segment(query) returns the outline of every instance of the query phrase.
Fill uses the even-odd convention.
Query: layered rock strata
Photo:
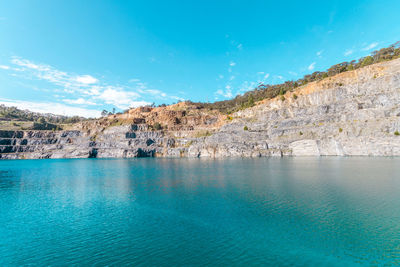
[[[76,125],[73,130],[57,132],[47,131],[0,131],[0,157],[4,159],[41,158],[86,158],[90,157],[105,158],[142,157],[247,157],[272,156],[400,156],[400,58],[345,73],[306,85],[275,99],[261,101],[255,106],[226,116],[214,111],[207,112],[181,104],[164,108],[141,108],[132,110],[127,113]]]

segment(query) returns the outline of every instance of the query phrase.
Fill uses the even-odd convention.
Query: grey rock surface
[[[65,158],[86,158],[90,157],[107,158],[135,157],[237,157],[292,156],[400,156],[400,137],[394,133],[400,130],[400,59],[370,66],[354,71],[343,73],[331,78],[309,84],[293,92],[286,93],[284,101],[277,99],[267,100],[253,107],[238,112],[232,115],[233,119],[211,134],[194,137],[191,131],[153,131],[144,123],[109,127],[94,135],[80,131],[0,131],[0,159]],[[293,97],[294,92],[298,98]]]

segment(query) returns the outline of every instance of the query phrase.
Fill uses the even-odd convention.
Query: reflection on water
[[[331,266],[400,264],[400,158],[272,158],[268,159],[247,159],[203,160],[199,159],[43,160],[0,161],[0,226],[0,260],[0,265],[67,265],[71,264],[126,265],[243,265],[326,265]]]

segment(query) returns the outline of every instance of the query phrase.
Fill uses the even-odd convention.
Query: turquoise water
[[[212,265],[241,266],[245,265],[306,266],[400,265],[400,158],[289,158],[216,160],[184,159],[147,159],[102,160],[98,159],[0,161],[0,266],[31,265],[75,265],[197,266]]]

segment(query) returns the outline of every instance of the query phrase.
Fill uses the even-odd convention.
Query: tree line
[[[4,105],[0,105],[0,120],[7,121],[28,121],[35,122],[41,124],[47,123],[58,124],[64,124],[75,123],[80,121],[87,120],[85,118],[77,116],[66,116],[50,114],[44,114],[40,113],[32,112],[28,110],[22,110],[15,107],[9,107]]]

